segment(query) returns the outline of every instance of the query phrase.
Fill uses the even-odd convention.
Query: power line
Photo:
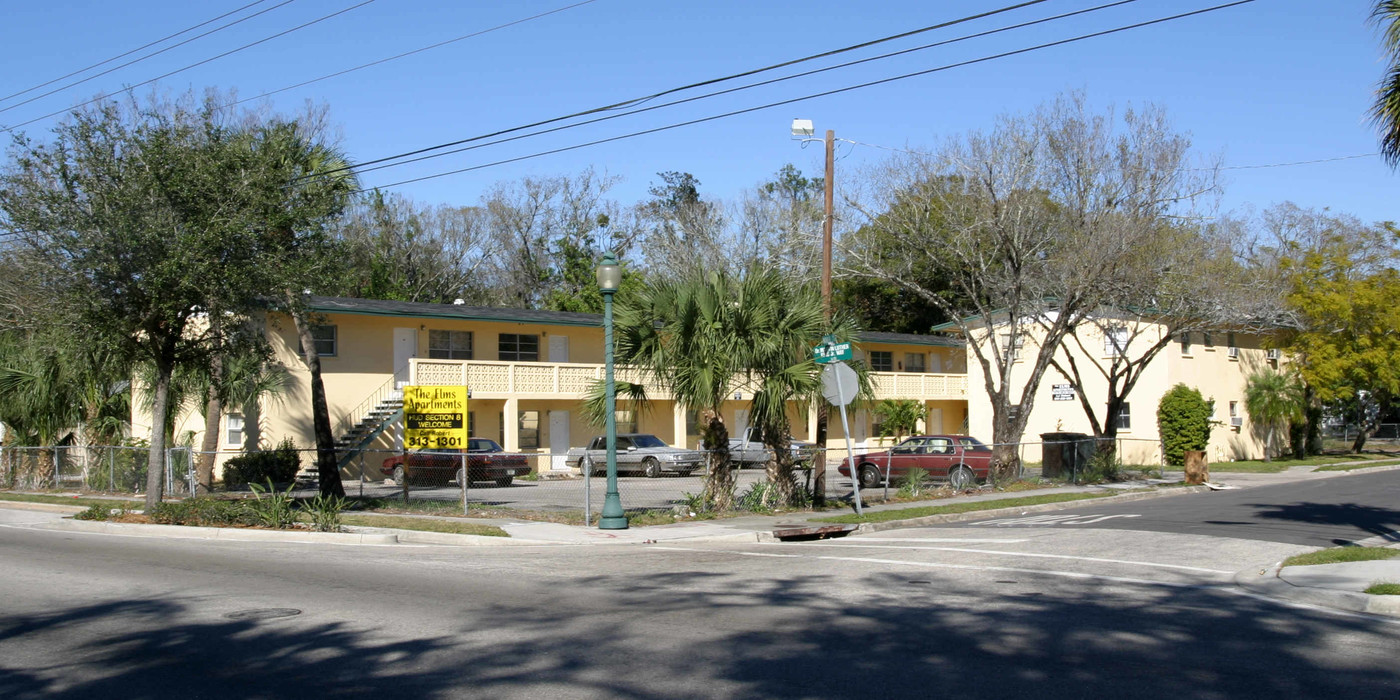
[[[1233,170],[1256,169],[1284,167],[1315,164],[1363,158],[1373,157],[1381,155],[1378,151],[1370,153],[1350,155],[1311,160],[1277,163],[1220,167],[1219,170]]]
[[[231,11],[130,50],[118,55],[39,84],[0,98],[0,103],[12,98],[47,86],[57,82],[120,59],[140,51],[230,16],[269,0],[255,0],[255,1]]]
[[[192,42],[223,30],[277,9],[294,1],[295,0],[284,0],[283,2],[268,8],[259,11],[224,25],[172,45],[133,60],[118,65],[106,70],[70,83],[61,87],[52,90],[0,109],[0,113],[28,104],[43,98],[63,91],[89,81],[109,74],[121,69],[135,64]],[[15,95],[22,94],[38,88],[31,88]],[[62,79],[64,78],[59,78],[44,84],[47,85]],[[95,65],[101,65],[116,59],[114,58]],[[122,55],[124,56],[141,49],[137,49]],[[66,78],[77,73],[73,73],[68,76],[63,76]],[[266,1],[264,0],[257,0],[260,2]],[[78,74],[84,71],[77,71]],[[244,7],[250,7],[250,5]],[[203,24],[209,24],[207,22]],[[159,41],[154,43],[160,43]],[[238,10],[233,11],[237,12]],[[146,45],[150,46],[151,44]]]
[[[1119,0],[1103,5],[1016,24],[888,53],[713,92],[583,121],[473,145],[402,160],[412,153],[382,158],[340,169],[364,173],[408,164],[583,126],[755,88],[929,49],[1097,11],[1131,3],[1138,0]],[[530,127],[518,127],[506,130],[462,140],[456,143],[467,143]],[[330,175],[333,171],[314,176]],[[440,146],[426,150],[440,150]],[[396,160],[390,164],[384,161]]]
[[[308,80],[292,85],[265,92],[257,96],[234,101],[222,106],[229,107],[276,94],[381,64],[438,48],[460,41],[489,33],[595,2],[597,0],[583,0],[583,1],[516,20],[416,49]]]
[[[909,31],[803,57],[756,69],[668,89],[655,93],[532,123],[384,157],[325,172],[319,175],[328,175],[443,149],[592,114],[620,109],[631,105],[640,104],[667,95],[758,74],[887,42],[975,20],[1042,3],[1048,0],[1030,0],[1001,8],[951,20]]]
[[[976,64],[1064,45],[1225,9],[1251,3],[1256,0],[1237,0],[1232,2],[1197,10],[1078,36],[937,67],[770,103],[644,130],[483,164],[390,183],[356,191],[361,192],[398,186],[511,163],[660,132],[806,101]]]
[[[247,44],[145,81],[126,87],[127,91],[153,83],[163,79],[278,38],[354,10],[374,2],[376,0],[363,0],[354,5]],[[0,130],[0,133],[5,133],[24,126],[103,100],[106,96],[100,96],[74,106],[73,108],[56,111]]]

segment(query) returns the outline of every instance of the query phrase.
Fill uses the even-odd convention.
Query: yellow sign
[[[405,386],[404,391],[405,445],[408,449],[460,449],[466,446],[468,434],[468,391],[466,386]]]

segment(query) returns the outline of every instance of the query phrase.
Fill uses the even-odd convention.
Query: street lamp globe
[[[600,290],[605,293],[615,292],[619,289],[621,280],[621,269],[614,253],[609,251],[605,253],[596,270],[597,279]]]

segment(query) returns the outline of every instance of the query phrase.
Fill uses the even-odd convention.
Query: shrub
[[[1158,410],[1158,422],[1165,458],[1168,464],[1175,466],[1184,466],[1186,450],[1205,450],[1209,440],[1214,402],[1205,400],[1198,390],[1179,383],[1161,397]]]
[[[277,491],[269,480],[265,487],[254,484],[249,485],[255,496],[254,500],[245,502],[255,524],[276,529],[289,529],[295,521],[295,514],[293,508],[292,487],[288,487],[285,491]]]
[[[1078,473],[1078,483],[1098,483],[1115,482],[1119,480],[1119,473],[1122,465],[1115,452],[1108,450],[1096,450],[1090,458],[1086,467]]]
[[[87,509],[74,515],[74,519],[78,520],[105,521],[114,515],[124,514],[125,509],[114,509],[102,504],[94,504]]]
[[[346,505],[346,500],[340,497],[326,494],[322,494],[303,504],[303,508],[308,514],[316,531],[323,532],[339,532],[341,528],[341,513]]]
[[[235,488],[246,484],[277,483],[288,483],[293,481],[300,468],[300,455],[291,439],[287,437],[275,450],[256,452],[231,459],[225,464],[223,480],[226,488]]]
[[[242,502],[202,497],[172,502],[163,502],[147,512],[148,517],[155,523],[163,524],[216,527],[253,524],[248,508]]]
[[[911,469],[901,478],[901,485],[898,492],[899,496],[908,498],[917,497],[930,489],[930,478],[928,472],[923,469]]]

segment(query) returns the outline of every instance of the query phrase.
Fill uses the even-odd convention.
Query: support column
[[[512,397],[505,400],[502,417],[504,433],[504,448],[506,452],[519,452],[519,398]]]
[[[810,404],[808,409],[807,432],[805,439],[808,442],[814,443],[818,442],[818,428],[819,402],[825,399],[815,399]]]
[[[688,448],[688,438],[686,429],[687,417],[684,405],[677,401],[673,403],[673,422],[674,446],[682,448]]]

